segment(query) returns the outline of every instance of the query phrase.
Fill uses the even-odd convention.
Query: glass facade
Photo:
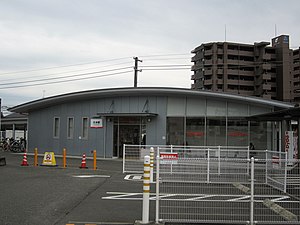
[[[170,117],[168,118],[167,119],[167,141],[169,144],[178,145],[185,145],[184,125],[184,118],[182,117]]]
[[[191,117],[193,118],[185,117],[167,117],[167,145],[179,145],[202,146],[248,146],[251,141],[255,145],[256,149],[266,149],[271,147],[272,133],[272,127],[270,122],[249,122],[243,118],[210,117]]]
[[[203,118],[186,118],[186,133],[185,131],[186,137],[186,145],[197,146],[203,146],[205,143],[205,119]]]

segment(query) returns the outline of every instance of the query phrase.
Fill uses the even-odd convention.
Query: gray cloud
[[[57,66],[124,57],[128,57],[129,62],[126,66],[133,65],[132,56],[188,53],[203,42],[224,41],[225,37],[225,24],[227,41],[249,43],[260,41],[269,41],[275,34],[275,23],[279,34],[290,34],[291,47],[295,48],[300,46],[298,23],[298,16],[300,9],[300,5],[297,0],[282,1],[276,0],[246,0],[242,1],[238,0],[163,0],[139,1],[131,0],[5,0],[0,2],[0,83],[11,77],[22,80],[31,75],[46,77],[51,71],[43,71],[31,73],[22,73],[2,75],[7,72]],[[105,88],[132,85],[132,74],[108,78],[104,78],[81,82],[76,82],[27,88],[11,89],[0,89],[0,96],[13,104],[17,104],[30,99],[40,98],[44,89],[47,96],[92,88]],[[180,71],[143,71],[140,76],[139,84],[145,86],[165,86],[190,87],[190,70]],[[189,64],[191,55],[186,54],[182,60],[170,61],[165,60],[150,62],[145,57],[143,65],[172,64]],[[89,68],[88,64],[80,68]],[[60,70],[61,72],[69,69]]]

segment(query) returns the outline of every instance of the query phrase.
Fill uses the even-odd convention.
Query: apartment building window
[[[53,126],[53,137],[55,138],[59,138],[60,132],[60,118],[58,117],[54,117]]]
[[[88,137],[88,119],[87,117],[83,117],[82,120],[82,131],[81,138],[83,139],[87,139]]]
[[[67,138],[69,139],[73,139],[74,135],[74,117],[68,117],[67,122]]]

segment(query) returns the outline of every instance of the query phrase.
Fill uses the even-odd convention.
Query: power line
[[[121,72],[113,73],[102,75],[95,76],[89,77],[80,78],[64,80],[60,81],[56,81],[40,83],[34,84],[20,85],[5,87],[0,87],[0,89],[11,89],[16,88],[31,87],[45,85],[60,83],[62,83],[78,81],[84,80],[97,78],[104,77],[119,75],[121,74],[132,73],[132,70],[128,70],[130,71],[125,71]],[[96,74],[97,74],[97,72],[93,73]]]
[[[73,77],[85,76],[95,74],[101,73],[112,72],[114,71],[128,69],[132,67],[122,67],[124,68],[120,68],[108,70],[99,71],[87,73],[75,74],[66,76],[62,76],[53,78],[47,78],[32,80],[27,81],[23,81],[7,83],[0,84],[0,86],[4,86],[17,84],[32,83],[42,81],[48,81],[61,79]]]
[[[130,58],[128,57],[124,57],[120,58],[110,59],[105,60],[101,60],[97,61],[89,62],[74,64],[65,65],[52,67],[48,67],[35,69],[26,70],[16,71],[12,72],[0,73],[0,77],[2,75],[15,74],[20,73],[33,72],[46,70],[55,69],[70,67],[85,65],[99,63],[103,62],[116,61]]]
[[[41,74],[33,76],[28,77],[27,75],[26,79],[30,78],[34,78],[44,76],[42,77],[49,76],[50,76],[62,74],[66,74],[76,72],[84,71],[89,70],[102,68],[114,66],[118,65],[127,64],[130,62],[122,62],[124,63],[119,63],[107,65],[101,66],[93,67],[82,69],[66,71],[62,72],[46,74]],[[18,77],[9,79],[1,80],[2,82],[6,81],[19,80],[21,79]]]

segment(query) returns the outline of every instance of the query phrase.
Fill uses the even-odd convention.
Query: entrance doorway
[[[113,141],[114,145],[113,154],[114,157],[122,157],[123,155],[123,146],[124,144],[135,145],[144,145],[146,140],[145,141],[146,135],[146,126],[145,121],[143,117],[119,117],[114,119],[114,130]]]

